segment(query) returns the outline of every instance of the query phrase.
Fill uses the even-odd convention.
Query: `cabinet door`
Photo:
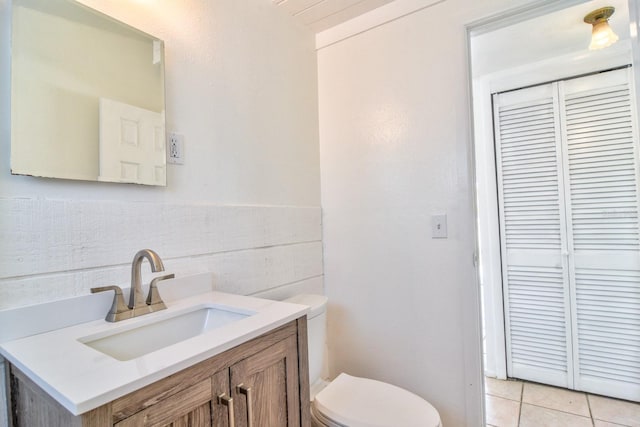
[[[231,420],[235,415],[233,411],[234,403],[230,399],[229,369],[225,369],[218,372],[212,377],[212,425],[215,427],[228,427],[235,426]]]
[[[297,350],[297,340],[295,336],[290,337],[232,366],[231,373],[232,394],[235,405],[235,414],[236,426],[259,427],[267,426],[271,427],[300,426],[300,404]]]
[[[211,427],[212,423],[211,408],[211,400],[212,384],[209,378],[148,408],[116,424],[116,427],[135,427],[160,426],[183,427]]]

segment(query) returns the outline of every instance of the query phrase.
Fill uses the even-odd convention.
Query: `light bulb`
[[[607,19],[593,24],[591,44],[589,46],[589,50],[595,50],[604,48],[610,46],[616,42],[619,38],[613,31],[609,25]]]

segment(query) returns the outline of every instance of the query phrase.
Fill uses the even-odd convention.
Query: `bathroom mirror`
[[[70,179],[161,185],[166,185],[164,77],[164,54],[162,41],[72,0],[13,0],[12,12],[11,109],[11,174]]]

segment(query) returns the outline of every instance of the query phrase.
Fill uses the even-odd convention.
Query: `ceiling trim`
[[[490,32],[528,20],[552,13],[569,7],[588,2],[590,0],[542,0],[544,1],[530,3],[499,12],[493,15],[471,22],[466,25],[467,31],[470,36],[475,36]]]
[[[396,0],[343,23],[316,34],[316,49],[319,50],[349,38],[416,12],[433,6],[442,3],[447,0]]]

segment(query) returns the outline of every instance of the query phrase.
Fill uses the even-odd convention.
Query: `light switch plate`
[[[447,219],[446,214],[439,214],[435,215],[432,215],[431,219],[432,231],[432,238],[447,238]]]

